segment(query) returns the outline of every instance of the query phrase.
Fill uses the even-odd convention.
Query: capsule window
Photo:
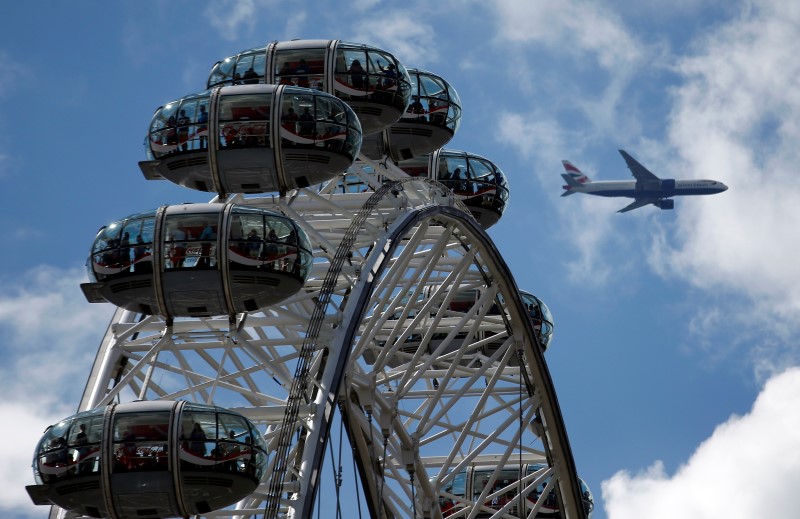
[[[81,475],[100,473],[100,445],[103,428],[103,415],[98,413],[77,418],[73,423],[68,438],[68,458],[78,465],[77,473]]]
[[[265,63],[266,55],[262,48],[260,51],[240,55],[236,67],[234,75],[235,80],[233,84],[257,84],[263,81],[263,73],[265,70]]]
[[[178,143],[180,151],[199,150],[199,144],[197,140],[197,131],[195,122],[198,110],[198,100],[195,98],[188,100],[184,100],[181,104],[176,118]]]
[[[149,471],[163,471],[168,469],[167,451],[170,412],[157,412],[125,413],[115,416],[113,432],[113,473]]]
[[[420,75],[419,94],[421,98],[421,103],[426,107],[430,122],[436,124],[444,126],[451,122],[454,115],[449,112],[456,109],[450,103],[446,85],[440,80],[426,75]]]
[[[446,88],[442,81],[431,76],[425,75],[420,75],[419,80],[418,94],[421,96],[432,97],[444,97],[447,95]],[[413,77],[417,77],[416,73]]]
[[[175,152],[178,148],[178,135],[177,124],[178,114],[178,103],[170,103],[162,108],[154,119],[151,135],[151,148],[157,157],[167,153]]]
[[[259,214],[248,214],[244,212],[237,212],[232,215],[228,257],[230,268],[237,270],[250,270],[260,268],[282,271],[304,276],[313,261],[310,246],[304,233],[300,234],[301,243],[298,243],[298,233],[292,222],[285,218]]]
[[[165,269],[196,268],[215,268],[217,264],[216,242],[217,228],[217,214],[180,214],[178,215],[167,215],[165,221],[166,228],[164,254]]]
[[[395,60],[388,54],[377,51],[370,51],[368,55],[368,71],[371,76],[375,76],[375,89],[391,90],[397,88],[397,80],[399,72]]]
[[[122,259],[120,255],[119,246],[120,233],[122,227],[120,222],[115,222],[103,228],[95,240],[92,253],[93,269],[99,280],[104,279],[106,275],[118,273],[122,267],[121,264]]]
[[[324,70],[326,49],[279,50],[275,53],[274,64],[274,70],[278,84],[289,85],[324,90]]]
[[[467,475],[466,471],[462,471],[455,475],[452,481],[450,492],[454,495],[461,497],[466,497],[466,483]]]
[[[367,70],[368,66],[367,55],[364,50],[345,50],[339,52],[337,58],[335,76],[337,82],[356,91],[362,91],[366,92],[370,90],[370,81]]]
[[[217,422],[216,413],[203,411],[183,411],[181,419],[180,445],[181,451],[180,456],[182,460],[192,465],[203,466],[203,459],[216,460],[219,456],[217,449]]]
[[[481,494],[488,483],[492,473],[491,471],[475,471],[473,474],[473,500],[476,500]]]
[[[472,192],[469,180],[470,176],[470,172],[467,161],[465,157],[455,156],[457,157],[440,157],[439,172],[439,180],[447,186],[457,194],[471,194]]]
[[[219,129],[219,147],[224,148],[265,147],[270,145],[269,130],[271,96],[242,94],[222,97],[220,104]]]
[[[93,250],[94,253],[100,252],[115,248],[118,246],[118,241],[121,230],[121,226],[119,222],[115,222],[103,228],[100,232],[94,243]]]
[[[266,451],[267,447],[261,434],[254,424],[250,423],[250,436],[252,440],[254,446],[262,450]]]
[[[317,134],[315,111],[314,96],[310,95],[284,95],[281,108],[282,128],[283,145],[288,146],[310,144]]]
[[[235,215],[231,224],[230,245],[230,250],[238,255],[248,258],[257,258],[263,243],[264,236],[263,231],[263,219],[261,215],[253,214],[248,214],[244,215]]]
[[[480,182],[486,183],[494,185],[495,181],[494,168],[488,162],[476,159],[471,159],[469,162],[471,173],[471,177],[474,178]]]
[[[212,71],[208,82],[209,86],[218,85],[216,84],[226,83],[230,84],[233,78],[234,68],[236,61],[235,57],[230,57],[217,64]]]
[[[131,255],[133,263],[133,271],[137,273],[148,272],[152,271],[152,246],[155,222],[155,218],[145,218],[147,219],[134,220],[127,223],[123,233],[129,232],[131,248]]]
[[[315,96],[315,103],[316,112],[315,116],[316,122],[315,133],[318,140],[316,146],[328,149],[341,149],[343,144],[343,140],[347,132],[347,118],[345,113],[338,100],[320,96]]]
[[[237,471],[244,471],[252,454],[252,448],[253,442],[249,425],[243,417],[224,413],[218,414],[219,422],[219,433],[220,441],[218,447],[219,459],[226,461],[230,469]]]
[[[243,417],[236,415],[221,413],[219,415],[219,430],[220,438],[229,441],[243,443],[250,443],[250,430],[247,422]]]
[[[64,449],[66,446],[66,436],[68,432],[71,421],[69,420],[64,420],[48,429],[41,442],[39,450],[41,454],[57,450]]]

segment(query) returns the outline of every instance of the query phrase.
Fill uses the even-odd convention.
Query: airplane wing
[[[658,199],[652,198],[636,198],[632,203],[617,212],[622,213],[626,212],[651,204],[656,204],[658,201]]]
[[[624,150],[619,150],[627,165],[631,171],[637,182],[642,182],[646,183],[654,181],[659,181],[660,179],[641,164]]]

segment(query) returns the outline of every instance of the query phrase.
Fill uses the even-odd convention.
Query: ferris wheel
[[[408,70],[390,53],[369,46],[335,41],[307,40],[269,44],[217,62],[205,90],[157,109],[148,136],[148,160],[139,165],[147,179],[167,179],[189,188],[218,193],[211,203],[167,206],[127,217],[106,226],[96,237],[89,263],[94,280],[82,286],[89,301],[110,301],[118,306],[97,353],[77,414],[50,428],[38,446],[34,466],[38,484],[27,489],[36,503],[52,505],[52,517],[322,517],[314,502],[321,494],[323,463],[333,457],[333,436],[345,441],[357,479],[359,513],[373,518],[588,517],[593,505],[590,492],[578,477],[544,353],[552,334],[552,320],[545,304],[519,287],[485,229],[499,220],[508,199],[506,176],[488,158],[442,148],[458,128],[462,106],[448,82],[428,71]],[[341,471],[331,479],[338,499],[342,488]]]

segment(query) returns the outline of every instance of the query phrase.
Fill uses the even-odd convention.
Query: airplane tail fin
[[[563,166],[566,172],[561,174],[567,185],[563,186],[566,191],[560,196],[567,196],[574,193],[573,188],[580,187],[585,184],[591,182],[590,178],[584,174],[568,160],[562,160]]]

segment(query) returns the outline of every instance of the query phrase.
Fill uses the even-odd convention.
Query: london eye
[[[332,40],[295,40],[247,50],[213,64],[205,89],[158,107],[147,130],[147,158],[139,164],[144,177],[214,194],[210,203],[149,207],[105,225],[94,239],[87,259],[90,281],[81,286],[88,301],[118,306],[101,343],[76,414],[49,428],[33,455],[36,484],[27,488],[35,504],[51,505],[50,517],[325,517],[314,504],[327,483],[340,500],[341,477],[323,478],[323,465],[335,456],[333,436],[344,442],[356,475],[360,515],[376,518],[589,517],[593,504],[590,491],[579,478],[544,353],[553,337],[553,319],[543,301],[520,288],[486,230],[501,218],[511,192],[506,174],[489,158],[444,147],[459,128],[462,106],[454,87],[434,73],[407,68],[389,52],[366,45]]]

